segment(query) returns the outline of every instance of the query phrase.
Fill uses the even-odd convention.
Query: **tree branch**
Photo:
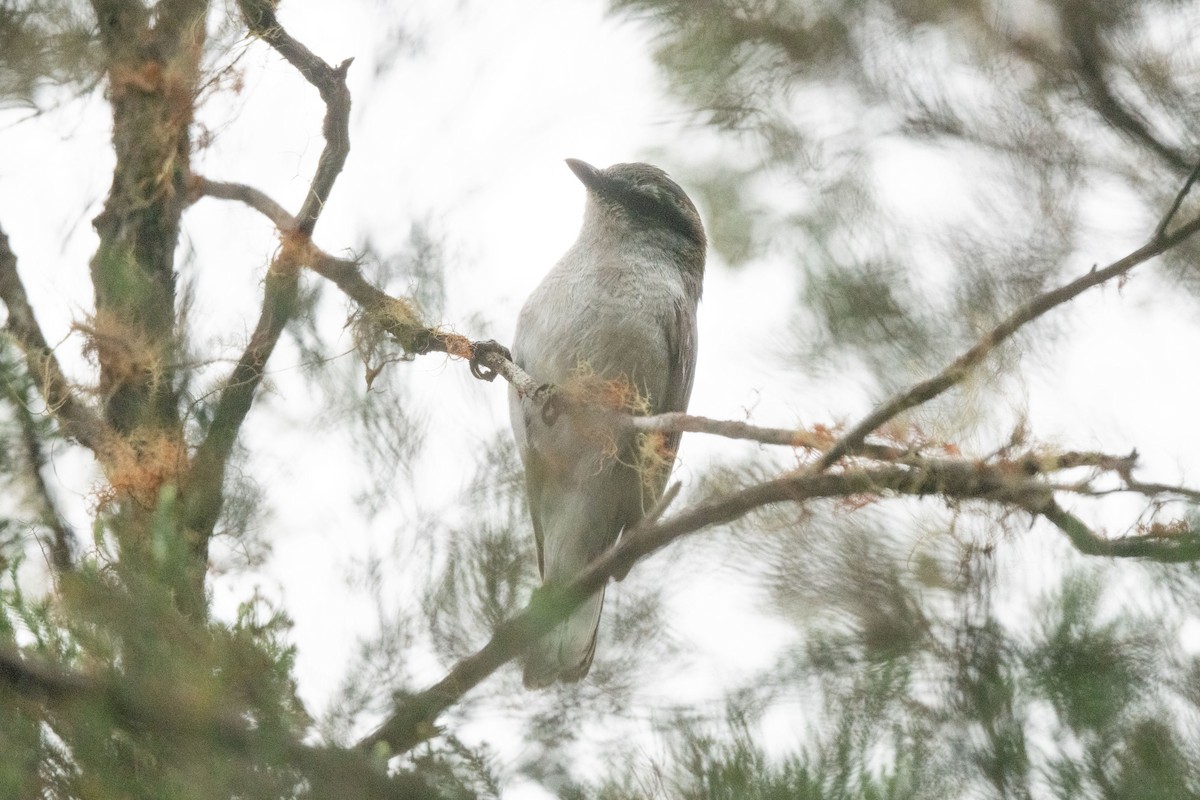
[[[501,375],[525,396],[539,389],[537,382],[489,342],[472,341],[463,335],[424,326],[415,307],[407,300],[390,296],[366,280],[355,260],[335,257],[309,241],[300,241],[292,237],[296,250],[295,260],[333,283],[361,309],[379,329],[399,343],[407,352],[417,354],[440,352],[480,364]],[[298,220],[262,191],[244,184],[214,181],[194,174],[190,182],[193,199],[203,196],[239,201],[268,218],[285,237],[297,229]]]
[[[1145,558],[1164,563],[1192,562],[1200,559],[1200,534],[1191,530],[1169,534],[1149,534],[1128,536],[1112,539],[1097,534],[1077,517],[1065,511],[1052,497],[1044,505],[1028,509],[1045,518],[1061,530],[1078,551],[1086,555],[1131,558]]]
[[[348,796],[396,800],[441,797],[417,776],[404,774],[390,778],[359,751],[307,745],[290,735],[282,742],[252,725],[244,711],[231,707],[213,708],[189,695],[184,686],[166,694],[143,694],[123,681],[87,675],[44,662],[25,658],[9,647],[0,647],[0,685],[53,708],[68,709],[83,703],[102,706],[119,724],[140,732],[218,748],[243,759],[251,771],[261,766],[264,752],[279,758],[311,779],[315,797],[340,799]]]
[[[16,256],[11,249],[7,235],[0,228],[0,300],[7,306],[8,316],[4,329],[13,338],[24,354],[30,376],[52,415],[57,420],[64,435],[97,452],[111,444],[114,437],[108,426],[91,407],[78,400],[57,359],[47,342],[37,321],[18,273]]]
[[[1148,243],[1102,269],[1093,271],[1071,282],[1033,298],[994,328],[935,377],[918,383],[881,404],[845,434],[812,465],[811,470],[817,472],[827,469],[844,456],[857,449],[872,432],[901,413],[930,400],[963,381],[977,364],[1024,325],[1076,297],[1086,290],[1126,273],[1133,268],[1179,244],[1200,230],[1200,217],[1192,219],[1169,234],[1157,235]]]
[[[307,238],[311,236],[329,195],[350,151],[348,122],[351,98],[344,79],[353,59],[346,59],[338,67],[332,67],[287,32],[277,20],[273,3],[264,0],[237,0],[250,32],[265,41],[299,71],[304,78],[318,90],[327,108],[323,129],[326,146],[322,153],[306,199],[297,217],[297,232]]]
[[[193,173],[189,181],[194,197],[207,196],[222,199],[239,201],[267,217],[282,234],[290,234],[297,230],[297,219],[278,203],[263,192],[255,188],[239,183],[213,181]]]
[[[1171,205],[1163,216],[1155,231],[1154,240],[1161,240],[1166,236],[1168,228],[1200,174],[1200,163],[1197,163],[1188,176],[1184,184],[1176,195]]]
[[[1186,173],[1191,166],[1179,150],[1169,146],[1157,138],[1141,115],[1127,108],[1112,89],[1105,75],[1107,53],[1098,28],[1095,10],[1082,3],[1066,4],[1061,17],[1064,30],[1075,52],[1076,71],[1091,99],[1094,110],[1113,127],[1161,158],[1178,173]]]
[[[282,245],[267,274],[262,308],[252,336],[220,395],[207,436],[195,453],[187,479],[185,523],[194,536],[193,548],[203,557],[223,503],[223,487],[228,458],[263,377],[266,364],[297,304],[299,271],[312,247],[310,237],[349,152],[348,120],[351,102],[345,79],[351,59],[333,69],[287,33],[278,22],[269,3],[238,0],[249,29],[283,55],[319,91],[327,107],[323,124],[326,143],[299,216],[292,218],[267,196],[248,187],[200,180],[200,188],[215,196],[239,199],[266,214],[283,231]]]
[[[836,438],[830,429],[820,427],[814,430],[761,427],[737,420],[719,420],[677,412],[648,416],[627,416],[629,427],[640,433],[702,433],[731,439],[752,441],[764,444],[824,451],[835,444]],[[874,444],[863,444],[854,453],[883,461],[898,461],[910,454],[913,450]]]
[[[57,572],[67,572],[73,569],[77,537],[65,517],[60,511],[43,474],[46,464],[43,438],[44,434],[29,407],[32,400],[27,384],[14,382],[7,384],[6,390],[21,430],[25,466],[38,504],[41,508],[40,521],[54,535],[49,544],[50,561]]]
[[[892,465],[830,473],[797,472],[700,503],[660,521],[645,521],[623,535],[616,545],[595,560],[567,586],[540,588],[526,607],[497,628],[482,649],[458,662],[443,679],[420,693],[402,698],[388,720],[358,744],[363,748],[387,747],[392,755],[403,753],[436,734],[436,718],[502,665],[517,656],[607,582],[610,577],[627,573],[637,563],[685,535],[735,520],[759,508],[782,503],[802,503],[813,499],[885,494],[979,500],[1016,507],[1044,517],[1065,531],[1074,545],[1086,554],[1144,557],[1165,561],[1200,560],[1200,537],[1191,532],[1174,537],[1134,536],[1109,541],[1092,533],[1056,506],[1052,488],[1028,470],[1035,464],[1047,470],[1068,469],[1104,460],[1093,454],[1066,454],[1060,458],[1023,459],[989,464],[966,459],[922,459],[910,465]]]
[[[1175,495],[1200,506],[1200,491],[1181,486],[1152,482],[1143,482],[1127,477],[1126,482],[1126,489],[1143,495],[1147,497],[1160,497],[1164,495]]]
[[[358,743],[360,747],[371,749],[387,744],[391,755],[403,753],[437,733],[433,725],[439,715],[497,669],[522,652],[603,585],[612,575],[626,573],[636,562],[675,539],[701,528],[735,519],[754,508],[782,500],[801,501],[817,497],[860,492],[877,485],[876,481],[894,480],[908,476],[908,469],[891,467],[870,474],[863,472],[792,477],[777,479],[698,506],[651,525],[641,524],[624,534],[617,544],[591,563],[566,587],[542,587],[522,611],[497,627],[491,639],[478,652],[459,661],[442,680],[418,694],[403,698],[395,712],[378,729]]]

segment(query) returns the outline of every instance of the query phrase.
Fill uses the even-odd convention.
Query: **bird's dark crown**
[[[621,206],[640,219],[656,221],[663,226],[685,236],[703,248],[706,241],[702,223],[694,205],[683,189],[660,168],[642,162],[620,163],[601,170],[570,158],[567,163],[588,189],[602,199]]]

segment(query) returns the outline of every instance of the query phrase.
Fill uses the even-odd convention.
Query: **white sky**
[[[376,83],[371,56],[387,27],[385,5],[356,0],[337,5],[285,2],[281,18],[292,33],[332,64],[352,55],[352,152],[315,235],[319,244],[335,253],[371,238],[382,251],[400,247],[412,219],[431,218],[452,244],[445,322],[468,335],[509,341],[519,305],[577,234],[584,193],[561,159],[574,156],[601,166],[688,147],[704,135],[687,127],[687,115],[667,97],[650,57],[648,32],[604,18],[604,3],[519,0],[442,9],[416,22],[428,35],[422,52]],[[300,693],[318,711],[341,679],[357,638],[373,630],[374,609],[344,581],[362,559],[389,549],[402,515],[386,514],[366,528],[340,500],[356,493],[353,449],[335,435],[313,431],[293,351],[283,350],[270,363],[280,417],[251,416],[244,441],[257,454],[253,468],[275,504],[269,523],[276,548],[264,575],[220,577],[213,584],[218,611],[229,615],[254,584],[282,600],[295,619]],[[1065,447],[1121,452],[1137,447],[1157,480],[1200,479],[1192,445],[1198,440],[1194,356],[1200,347],[1195,304],[1163,294],[1145,268],[1122,292],[1108,287],[1053,313],[1066,319],[1074,341],[1027,379],[1025,397],[1004,398],[1015,407],[1027,402],[1034,434]],[[111,173],[107,105],[95,97],[30,123],[8,125],[18,114],[0,112],[0,222],[10,237],[39,319],[68,362],[76,364],[80,340],[67,331],[91,306],[86,262],[96,242],[89,221],[99,210]],[[783,264],[754,264],[731,273],[713,256],[701,311],[701,353],[692,411],[777,425],[849,422],[868,409],[870,399],[854,381],[820,385],[775,367],[796,298],[796,271]],[[321,149],[321,105],[314,90],[276,55],[255,43],[242,62],[248,80],[240,96],[220,98],[202,110],[201,121],[218,132],[215,145],[197,156],[194,169],[210,178],[246,182],[296,209]],[[265,221],[236,204],[205,199],[186,213],[187,244],[195,248],[196,318],[211,349],[235,356],[257,314],[261,279],[275,241]],[[474,382],[463,365],[432,356],[390,368],[408,371],[411,391],[439,434],[417,489],[424,501],[450,502],[470,476],[462,468],[475,448],[507,420],[505,387]],[[783,634],[759,619],[735,576],[700,571],[672,600],[693,610],[671,620],[679,638],[697,642],[698,682],[762,664],[770,654],[757,644]],[[85,499],[93,481],[79,460],[61,459],[59,471],[78,531],[89,531]],[[679,474],[685,481],[731,446],[686,436]],[[929,186],[937,165],[910,163],[902,152],[893,159],[895,184]],[[1122,254],[1134,241],[1100,242],[1093,260],[1103,263]],[[331,313],[324,328],[350,348],[340,315]],[[658,556],[638,570],[667,570],[669,556]],[[514,787],[512,797],[543,796],[531,787]],[[437,665],[428,665],[429,681],[441,676]]]

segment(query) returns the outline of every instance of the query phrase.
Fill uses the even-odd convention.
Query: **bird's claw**
[[[478,379],[490,382],[494,380],[498,373],[496,369],[486,364],[482,363],[482,359],[489,355],[498,355],[508,361],[512,361],[511,351],[506,347],[493,340],[487,340],[472,343],[472,351],[469,363],[471,374]]]
[[[541,404],[540,417],[547,426],[552,426],[559,417],[564,409],[564,399],[558,392],[557,388],[551,384],[542,384],[534,393],[533,399]]]

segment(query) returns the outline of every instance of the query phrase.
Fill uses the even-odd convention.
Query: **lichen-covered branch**
[[[206,748],[214,747],[260,768],[264,758],[278,759],[299,771],[309,782],[308,796],[333,800],[349,796],[386,800],[441,797],[422,780],[408,775],[389,777],[360,752],[305,744],[295,737],[281,739],[259,730],[241,709],[205,703],[180,686],[175,692],[147,692],[143,685],[129,683],[116,676],[106,678],[69,670],[50,663],[24,657],[11,648],[0,646],[0,686],[62,713],[85,705],[96,709],[118,726],[178,741],[185,752],[199,742]]]
[[[1128,272],[1135,267],[1171,249],[1200,231],[1200,217],[1192,219],[1170,232],[1155,236],[1151,241],[1102,269],[1095,269],[1075,280],[1037,296],[1016,310],[937,375],[919,383],[885,401],[847,432],[812,465],[813,472],[826,469],[848,454],[856,450],[872,432],[901,413],[927,402],[960,383],[997,347],[1025,325],[1053,309],[1068,302],[1087,290]]]
[[[986,463],[967,459],[920,459],[906,465],[890,465],[833,472],[796,472],[705,501],[663,519],[649,519],[624,534],[615,546],[593,562],[574,581],[560,589],[541,589],[524,610],[498,627],[488,642],[477,652],[459,661],[440,681],[420,693],[403,698],[386,721],[359,743],[364,748],[383,747],[391,755],[403,753],[435,734],[436,717],[501,666],[516,657],[612,577],[625,574],[640,561],[686,535],[736,520],[758,509],[782,503],[802,503],[821,498],[865,496],[883,497],[900,495],[986,501],[1044,516],[1065,532],[1077,549],[1087,554],[1142,557],[1168,562],[1200,559],[1200,534],[1186,530],[1175,536],[1150,535],[1108,539],[1096,535],[1057,505],[1052,487],[1030,469],[1050,471],[1096,465],[1106,460],[1090,454],[1066,454],[1060,459],[1051,457]]]
[[[295,261],[332,282],[358,306],[382,332],[391,337],[408,352],[419,354],[439,352],[470,360],[502,376],[524,394],[532,394],[540,385],[506,356],[502,348],[487,347],[490,343],[473,341],[462,335],[426,326],[420,319],[418,311],[410,301],[388,295],[366,279],[356,261],[333,256],[315,245],[311,240],[300,241],[288,236],[298,228],[298,220],[264,192],[243,184],[213,181],[200,176],[192,176],[192,195],[239,201],[267,217],[286,239],[295,245]]]
[[[112,143],[117,162],[102,213],[92,222],[101,240],[90,263],[96,315],[88,325],[90,347],[100,367],[100,393],[104,400],[104,417],[113,428],[148,452],[182,451],[178,385],[173,371],[177,344],[175,255],[185,197],[184,179],[191,154],[190,125],[204,39],[207,3],[177,0],[151,12],[143,3],[94,0],[93,5],[106,60],[107,94],[112,111]]]
[[[189,190],[242,200],[266,214],[283,231],[282,245],[267,274],[262,307],[253,334],[223,388],[205,438],[193,456],[186,483],[185,525],[191,534],[198,563],[206,560],[208,543],[223,504],[223,484],[228,461],[240,429],[252,405],[266,365],[296,307],[300,270],[312,250],[311,235],[349,152],[348,121],[351,101],[345,81],[350,59],[333,68],[284,31],[268,4],[240,3],[248,27],[293,64],[320,93],[326,104],[324,127],[326,142],[307,198],[298,217],[290,217],[283,208],[259,192],[238,185],[209,182],[189,175]]]
[[[1052,497],[1041,506],[1031,509],[1049,521],[1065,534],[1073,546],[1083,554],[1103,557],[1140,558],[1166,563],[1191,562],[1200,560],[1200,532],[1187,529],[1149,533],[1111,538],[1105,537],[1092,530],[1077,517],[1064,510]]]
[[[720,420],[678,412],[671,412],[652,416],[630,417],[628,424],[634,430],[640,433],[701,433],[737,440],[753,441],[763,444],[805,449],[822,452],[833,446],[837,439],[833,430],[825,427],[817,427],[811,430],[802,428],[776,428],[759,426],[736,420]],[[878,444],[862,444],[855,454],[879,460],[897,461],[912,453],[911,449]]]

